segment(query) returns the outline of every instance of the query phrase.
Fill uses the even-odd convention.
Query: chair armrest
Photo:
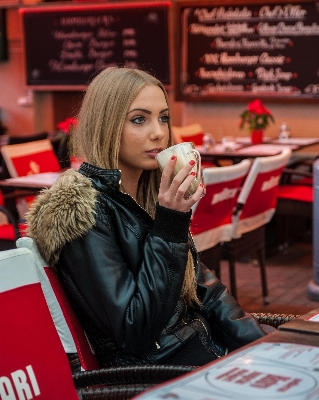
[[[147,384],[147,385],[160,383],[177,377],[198,368],[193,366],[169,365],[134,365],[130,366],[109,368],[104,368],[96,370],[75,373],[73,376],[74,383],[77,388],[102,384],[115,385],[140,384]]]
[[[293,180],[293,176],[299,176],[307,178],[313,178],[313,173],[308,171],[298,169],[290,168],[284,168],[282,174],[280,184],[291,184]]]
[[[260,324],[264,324],[272,326],[276,328],[280,325],[281,325],[295,318],[299,317],[299,315],[287,314],[282,314],[262,313],[250,313],[258,322]]]

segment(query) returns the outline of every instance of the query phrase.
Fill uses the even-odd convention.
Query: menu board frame
[[[46,5],[39,7],[21,8],[19,11],[22,19],[23,29],[25,72],[25,78],[27,86],[39,90],[84,90],[97,73],[110,66],[114,66],[143,69],[155,76],[166,86],[171,86],[169,26],[170,10],[172,6],[171,1],[164,1],[154,2],[147,1],[98,4]]]
[[[258,98],[271,102],[289,102],[294,103],[305,102],[312,103],[319,102],[319,61],[317,70],[312,71],[316,76],[314,81],[303,87],[297,87],[295,83],[298,79],[302,82],[308,73],[305,68],[305,55],[290,57],[291,50],[288,46],[293,47],[295,43],[305,38],[295,39],[297,34],[290,39],[287,35],[279,36],[278,49],[254,51],[243,50],[243,57],[235,46],[243,48],[243,38],[247,38],[245,31],[255,29],[251,41],[257,43],[257,39],[262,39],[263,44],[271,39],[265,35],[265,28],[259,36],[258,21],[268,25],[293,23],[282,17],[282,10],[285,6],[292,5],[297,14],[302,15],[303,7],[312,7],[316,5],[316,1],[303,0],[299,1],[295,0],[287,1],[279,0],[244,0],[240,2],[228,0],[177,0],[175,5],[175,101],[197,102],[245,102]],[[222,16],[217,19],[216,15],[221,8],[227,11],[240,11],[233,13],[234,22],[242,20],[243,27],[235,28],[236,35],[232,36],[228,27],[222,27],[232,20]],[[275,6],[281,15],[270,18],[255,17],[256,11],[253,17],[245,17],[244,10],[253,11],[264,6],[269,6],[270,14],[274,15]],[[319,34],[315,33],[306,44],[316,42],[317,46],[311,45],[310,54],[308,45],[308,56],[312,57],[311,50],[318,51],[319,60]],[[238,65],[230,63],[237,58],[242,63],[247,62],[247,65],[241,66],[236,73]],[[319,31],[319,10],[315,22],[315,32]],[[196,18],[201,19],[197,24],[193,22],[195,15],[192,10],[196,8]],[[225,33],[214,33],[227,31],[228,37],[220,37]],[[261,54],[267,54],[266,61],[261,59]],[[232,39],[234,46],[230,51],[229,43]],[[282,71],[283,80],[276,77],[281,75],[276,71]],[[298,67],[296,72],[294,68],[290,71],[288,67]],[[189,33],[192,29],[194,33],[192,38]],[[204,8],[209,11],[201,15]],[[265,78],[266,82],[261,80],[260,76]],[[209,47],[207,36],[211,41]],[[296,16],[294,23],[299,22]],[[239,33],[242,28],[244,34]],[[216,37],[219,42],[216,46]],[[222,43],[219,50],[218,44]],[[276,60],[271,64],[271,59]]]
[[[7,42],[6,23],[6,10],[4,9],[0,9],[0,62],[3,61],[7,61],[8,59],[8,47]]]

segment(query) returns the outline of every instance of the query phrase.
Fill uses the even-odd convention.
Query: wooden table
[[[214,400],[218,399],[241,400],[274,400],[278,399],[293,400],[310,400],[319,399],[319,322],[312,322],[318,327],[310,332],[302,329],[302,324],[294,324],[292,330],[279,330],[273,333],[198,369],[181,377],[160,385],[143,394],[138,395],[134,399],[147,400],[174,399],[185,400]],[[318,320],[319,308],[316,315]],[[289,326],[290,322],[283,325]]]
[[[234,163],[238,163],[245,158],[251,158],[275,155],[279,154],[284,146],[289,148],[294,152],[319,143],[319,138],[291,138],[287,139],[269,138],[264,138],[264,143],[255,145],[251,144],[249,137],[238,137],[240,138],[235,138],[234,149],[226,149],[222,143],[218,143],[209,150],[205,150],[203,146],[196,146],[196,148],[200,153],[203,161],[208,161],[219,164],[219,160],[230,160]]]

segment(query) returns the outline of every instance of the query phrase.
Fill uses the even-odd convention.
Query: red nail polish
[[[200,183],[200,187],[204,187],[204,184],[202,183]]]
[[[197,174],[195,172],[191,172],[190,175],[195,176]]]
[[[195,166],[195,161],[194,160],[190,160],[189,163],[189,164],[193,166],[194,164]]]
[[[175,157],[177,156],[173,155],[171,156],[171,160],[173,160],[177,158]]]

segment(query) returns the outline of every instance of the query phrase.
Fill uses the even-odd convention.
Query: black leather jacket
[[[51,192],[48,202],[54,202],[54,194],[58,194],[60,209],[71,207],[76,225],[85,224],[88,208],[84,214],[80,207],[68,205],[63,193],[64,187],[69,194],[73,192],[71,203],[76,198],[79,185],[77,180],[89,182],[97,194],[92,213],[95,223],[72,240],[66,240],[59,256],[57,267],[61,279],[70,297],[75,310],[82,323],[102,365],[109,366],[133,364],[160,363],[202,365],[219,357],[230,351],[259,338],[265,334],[254,319],[243,311],[221,282],[216,278],[207,284],[198,282],[198,295],[202,303],[201,307],[189,308],[180,297],[189,247],[196,262],[197,274],[200,281],[201,270],[196,250],[188,233],[191,213],[181,213],[157,205],[155,220],[132,198],[119,190],[120,170],[105,170],[83,163],[79,172],[73,171],[74,181],[65,185],[61,176],[58,188],[52,187],[46,195]],[[85,190],[81,195],[80,204],[85,201]],[[54,232],[52,236],[63,235],[63,232]],[[42,252],[48,261],[51,256]],[[58,215],[63,219],[64,210]],[[36,213],[46,212],[39,208]]]

